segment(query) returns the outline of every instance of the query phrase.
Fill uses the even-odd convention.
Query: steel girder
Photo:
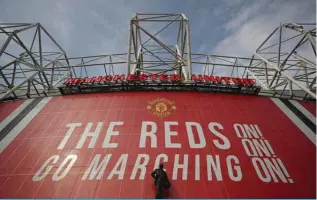
[[[178,74],[185,80],[189,80],[192,74],[191,57],[190,36],[189,21],[185,15],[181,13],[179,14],[141,14],[137,13],[130,22],[129,37],[129,42],[127,68],[127,74],[167,74],[171,73]],[[165,40],[164,35],[167,31],[168,29],[168,37],[170,38],[174,36],[175,41],[162,42]],[[146,63],[153,61],[159,61],[159,63],[153,64]],[[159,30],[153,30],[159,27]]]
[[[128,53],[89,56],[68,58],[64,50],[40,24],[12,23],[4,23],[0,24],[0,71],[0,101],[11,99],[21,99],[43,96],[60,95],[57,87],[62,85],[64,80],[69,77],[86,77],[125,74],[168,74],[172,73],[181,75],[183,82],[192,82],[191,74],[199,74],[213,76],[252,78],[256,80],[256,85],[263,87],[258,95],[303,100],[316,100],[315,90],[316,80],[316,70],[315,65],[316,48],[315,41],[316,33],[315,24],[296,24],[292,23],[282,24],[274,30],[260,46],[251,58],[217,55],[191,53],[190,46],[189,24],[185,14],[136,14],[130,22]],[[169,28],[174,29],[176,41],[169,41],[165,44],[166,39],[164,33]],[[158,29],[156,25],[162,23],[162,27],[153,33],[153,29]],[[29,39],[23,36],[23,32],[28,32]],[[54,51],[49,51],[53,45]],[[11,48],[15,45],[20,48]],[[309,44],[308,49],[304,45]],[[288,34],[287,31],[295,34]]]
[[[65,52],[49,33],[38,23],[33,24],[23,23],[0,23],[0,95],[0,100],[16,99],[28,97],[29,98],[34,97],[51,95],[58,92],[55,88],[55,84],[69,76],[70,70],[67,68],[58,68],[61,66],[67,66],[68,62],[67,57]],[[65,62],[61,62],[60,58],[64,58]]]
[[[264,91],[275,97],[289,98],[298,97],[303,100],[308,99],[312,99],[316,100],[316,41],[316,24],[310,24],[283,23],[275,29],[257,49],[254,54],[247,70],[247,74],[255,79],[259,85],[260,84]],[[254,69],[255,65],[260,69]],[[254,60],[256,57],[257,61]]]

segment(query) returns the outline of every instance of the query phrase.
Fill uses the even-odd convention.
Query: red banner
[[[0,171],[0,198],[154,198],[155,190],[151,173],[160,163],[164,163],[172,186],[166,192],[167,198],[316,198],[316,153],[314,144],[303,134],[269,98],[227,94],[181,93],[143,92],[125,93],[112,93],[54,97],[16,137],[0,155],[1,164]]]

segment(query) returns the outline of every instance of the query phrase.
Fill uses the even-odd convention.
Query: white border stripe
[[[31,121],[43,108],[50,100],[53,97],[49,97],[41,100],[25,117],[8,133],[0,142],[0,153],[4,152],[3,151],[14,139]]]
[[[27,100],[26,100],[12,112],[0,123],[0,131],[2,131],[11,121],[27,107],[33,100],[29,99]]]
[[[280,100],[275,98],[271,98],[274,103],[282,110],[295,125],[307,136],[310,141],[316,145],[316,137],[315,133],[300,120],[285,104]]]
[[[316,117],[304,107],[301,104],[294,100],[290,100],[291,103],[299,110],[311,121],[316,125]]]

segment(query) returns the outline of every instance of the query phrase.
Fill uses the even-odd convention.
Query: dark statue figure
[[[171,184],[168,178],[167,174],[164,170],[164,165],[162,164],[160,164],[158,169],[155,169],[151,174],[151,175],[154,179],[154,183],[156,187],[156,199],[160,199],[163,198],[163,193],[165,188],[166,189],[170,188]]]

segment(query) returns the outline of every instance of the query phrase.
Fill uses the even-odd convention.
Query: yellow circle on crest
[[[158,99],[151,101],[148,103],[147,110],[158,117],[163,118],[161,117],[166,117],[170,115],[174,112],[176,111],[176,106],[174,101],[169,100],[165,98],[158,98]]]

